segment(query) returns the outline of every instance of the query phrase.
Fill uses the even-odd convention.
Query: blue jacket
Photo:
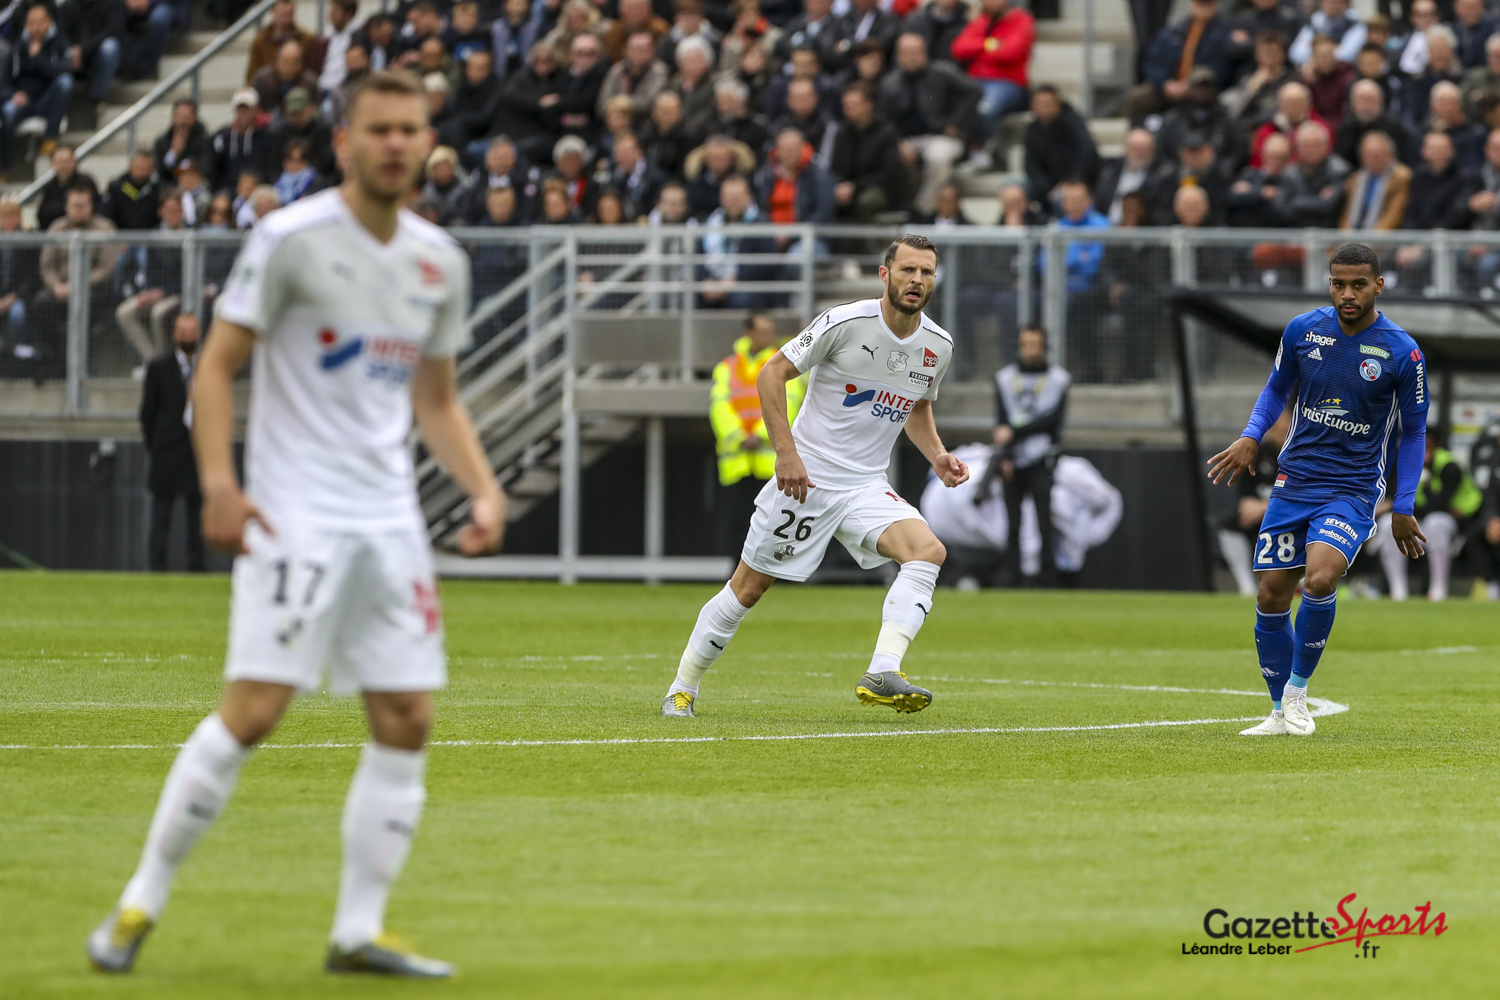
[[[1208,66],[1216,73],[1220,91],[1234,83],[1235,49],[1231,40],[1233,27],[1227,19],[1215,16],[1206,25],[1194,52],[1194,66]],[[1175,78],[1190,26],[1190,18],[1161,30],[1152,41],[1147,51],[1144,63],[1144,71],[1147,81],[1159,90],[1166,81]]]
[[[1070,293],[1087,291],[1092,287],[1102,262],[1104,250],[1103,244],[1072,241],[1068,245],[1065,257],[1067,280],[1067,289]],[[1107,229],[1110,225],[1107,217],[1091,207],[1082,219],[1076,222],[1064,216],[1057,220],[1058,229]],[[1045,269],[1046,263],[1044,252],[1038,258],[1039,267]]]

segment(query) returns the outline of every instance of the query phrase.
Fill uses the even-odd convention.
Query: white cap
[[[231,100],[231,108],[243,106],[258,108],[259,102],[258,92],[252,87],[246,86],[236,89]]]

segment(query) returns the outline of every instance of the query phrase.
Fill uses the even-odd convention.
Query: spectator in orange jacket
[[[1028,68],[1036,36],[1035,21],[1028,11],[1010,5],[1009,0],[982,0],[981,10],[967,25],[951,45],[952,58],[963,65],[980,86],[983,95],[978,111],[984,136],[992,135],[1000,119],[1007,113],[1023,110],[1027,106]]]

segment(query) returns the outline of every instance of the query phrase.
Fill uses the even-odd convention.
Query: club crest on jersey
[[[772,554],[774,559],[780,563],[792,557],[795,553],[795,545],[784,542],[776,545]]]
[[[428,286],[437,286],[445,283],[444,275],[440,268],[426,260],[418,259],[417,263],[421,276],[422,284]]]
[[[937,367],[939,359],[938,355],[929,349],[923,347],[922,367]]]
[[[1374,382],[1381,376],[1383,370],[1379,361],[1373,358],[1364,358],[1359,365],[1359,372],[1361,377],[1367,381]]]
[[[900,373],[906,371],[910,357],[907,353],[895,350],[891,350],[886,363],[888,369],[893,373]]]
[[[317,335],[322,354],[319,360],[320,368],[325,371],[334,371],[358,357],[364,346],[363,339],[358,337],[340,343],[336,332],[330,328],[323,328]]]

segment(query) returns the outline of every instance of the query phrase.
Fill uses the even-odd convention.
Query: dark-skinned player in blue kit
[[[1270,717],[1240,735],[1311,735],[1317,726],[1307,706],[1307,685],[1325,648],[1335,619],[1337,583],[1374,531],[1375,509],[1389,494],[1393,500],[1392,533],[1398,548],[1412,559],[1421,556],[1425,540],[1412,511],[1423,464],[1428,397],[1422,352],[1408,333],[1374,308],[1384,284],[1376,252],[1363,244],[1345,244],[1329,258],[1329,286],[1333,304],[1295,317],[1284,330],[1272,372],[1241,437],[1209,461],[1211,480],[1233,484],[1241,473],[1253,475],[1261,437],[1282,414],[1293,386],[1299,385],[1290,427],[1279,460],[1279,470],[1255,546],[1254,568],[1259,577],[1255,639],[1261,670],[1274,705]],[[1300,579],[1304,594],[1293,626],[1289,609]]]

